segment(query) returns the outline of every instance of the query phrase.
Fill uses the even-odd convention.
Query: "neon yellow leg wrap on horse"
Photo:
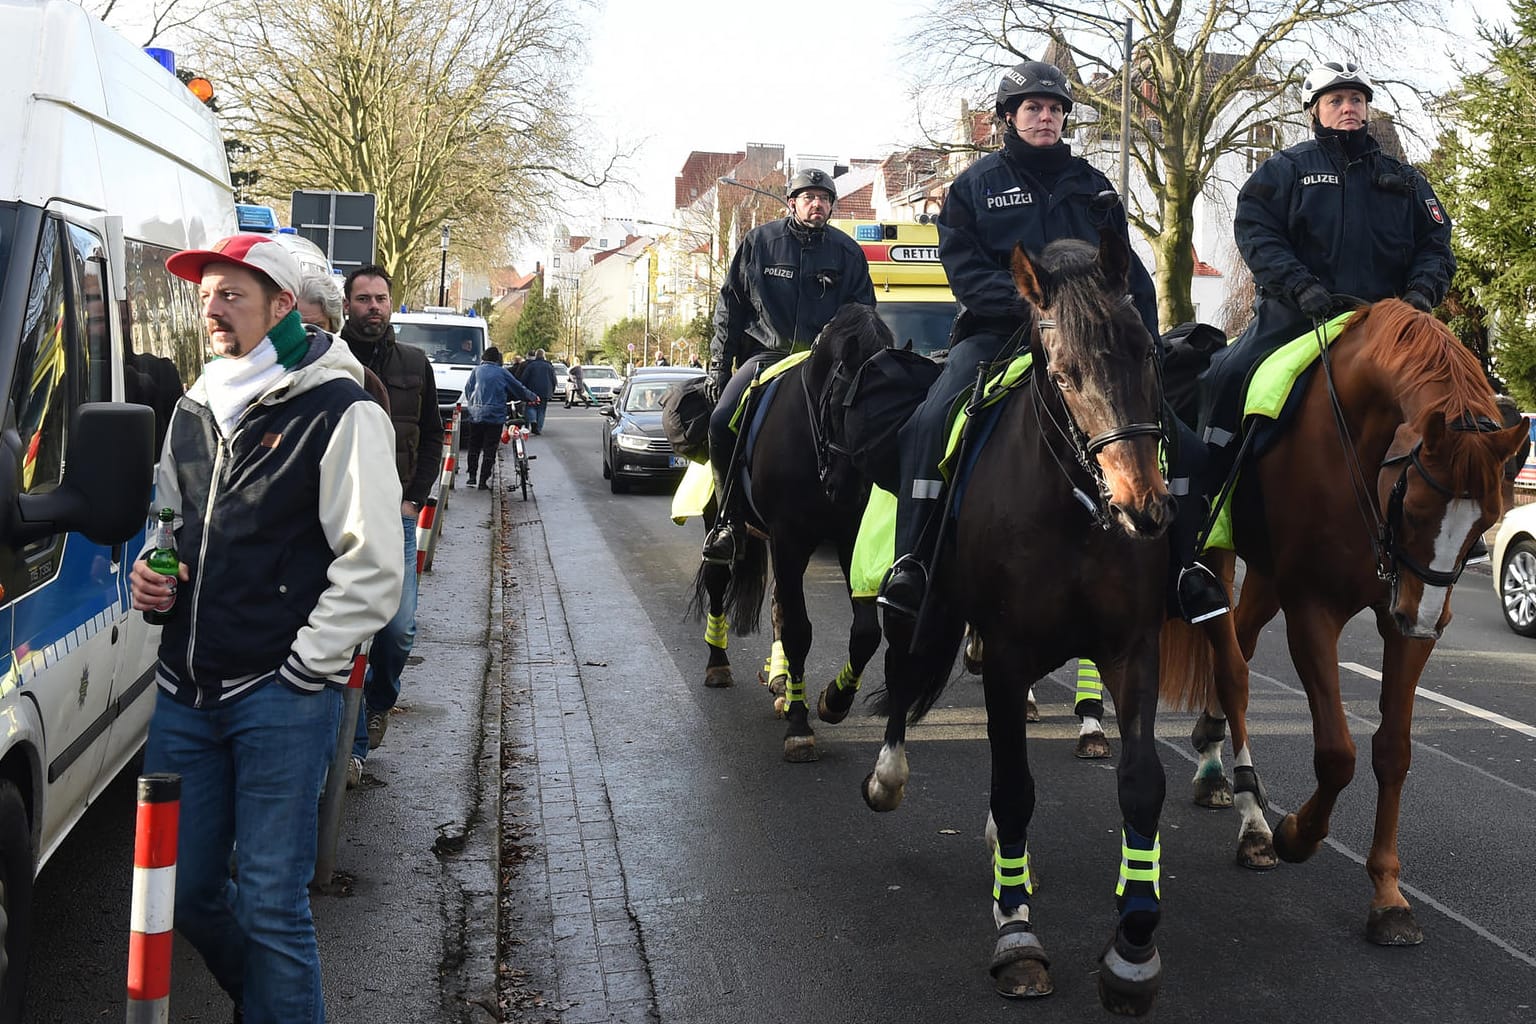
[[[1004,844],[999,843],[994,848],[994,879],[993,898],[1006,908],[1014,909],[1027,903],[1034,890],[1033,881],[1030,873],[1027,845],[1022,848],[1017,856],[1007,856]],[[1016,848],[1015,844],[1006,844]]]
[[[805,684],[804,679],[791,676],[787,678],[786,689],[784,697],[786,704],[805,703]]]
[[[1150,882],[1154,897],[1160,899],[1160,833],[1153,836],[1150,849],[1140,849],[1132,847],[1122,827],[1122,858],[1116,896],[1123,896],[1128,882]]]
[[[845,663],[834,681],[834,685],[840,690],[851,689],[857,692],[861,679],[860,674],[855,673],[850,663]]]
[[[779,676],[789,674],[787,658],[784,653],[782,644],[778,641],[774,641],[771,648],[771,652],[764,669],[767,678],[771,680]]]
[[[1087,659],[1080,659],[1078,664],[1075,703],[1087,700],[1102,700],[1103,688],[1100,672],[1095,664]]]
[[[708,614],[707,618],[705,635],[706,643],[724,651],[728,645],[727,618],[723,615]]]

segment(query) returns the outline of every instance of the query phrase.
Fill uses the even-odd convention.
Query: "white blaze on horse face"
[[[1429,569],[1438,572],[1453,572],[1463,546],[1477,523],[1482,512],[1480,503],[1474,500],[1458,498],[1448,503],[1434,547]],[[1449,588],[1433,586],[1426,583],[1423,587],[1417,610],[1415,626],[1420,635],[1438,637],[1449,596]]]

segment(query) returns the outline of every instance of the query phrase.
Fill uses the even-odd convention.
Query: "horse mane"
[[[1501,419],[1494,395],[1476,357],[1438,320],[1399,300],[1382,300],[1356,314],[1345,327],[1349,331],[1360,330],[1364,355],[1394,383],[1400,401],[1416,405],[1416,416],[1408,425],[1421,434],[1430,415],[1441,413],[1448,425],[1464,416],[1489,418],[1497,424]],[[1485,445],[1465,444],[1453,446],[1448,455],[1449,486],[1459,491],[1487,484],[1487,459],[1479,458]]]
[[[894,336],[874,307],[858,303],[848,303],[841,306],[817,337],[810,359],[826,365],[838,362],[851,367],[858,367],[880,349],[894,346]]]
[[[1140,320],[1128,302],[1117,301],[1105,302],[1108,286],[1098,262],[1099,248],[1083,240],[1067,238],[1050,242],[1036,261],[1038,268],[1045,272],[1047,293],[1052,310],[1058,325],[1065,335],[1073,337],[1095,336],[1101,333],[1092,329],[1108,321]],[[1123,337],[1123,331],[1111,334],[1116,338]]]

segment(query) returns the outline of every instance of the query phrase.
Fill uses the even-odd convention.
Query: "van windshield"
[[[0,281],[4,281],[8,275],[8,265],[14,243],[17,208],[14,203],[0,203]]]
[[[896,347],[903,347],[911,340],[913,350],[923,355],[930,355],[948,347],[950,331],[956,314],[956,305],[952,302],[896,302],[877,302],[876,310],[894,335]]]
[[[472,365],[478,363],[482,354],[484,334],[483,329],[473,326],[430,323],[405,323],[395,322],[393,326],[397,343],[410,345],[425,352],[430,362],[439,363]]]

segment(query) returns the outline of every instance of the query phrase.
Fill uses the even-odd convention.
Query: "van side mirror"
[[[153,409],[140,405],[102,402],[79,405],[70,424],[63,480],[51,492],[21,495],[11,488],[12,508],[4,539],[16,545],[61,532],[79,532],[95,544],[112,545],[126,542],[145,526],[153,487],[155,422]],[[14,468],[8,468],[4,475],[13,479]]]

